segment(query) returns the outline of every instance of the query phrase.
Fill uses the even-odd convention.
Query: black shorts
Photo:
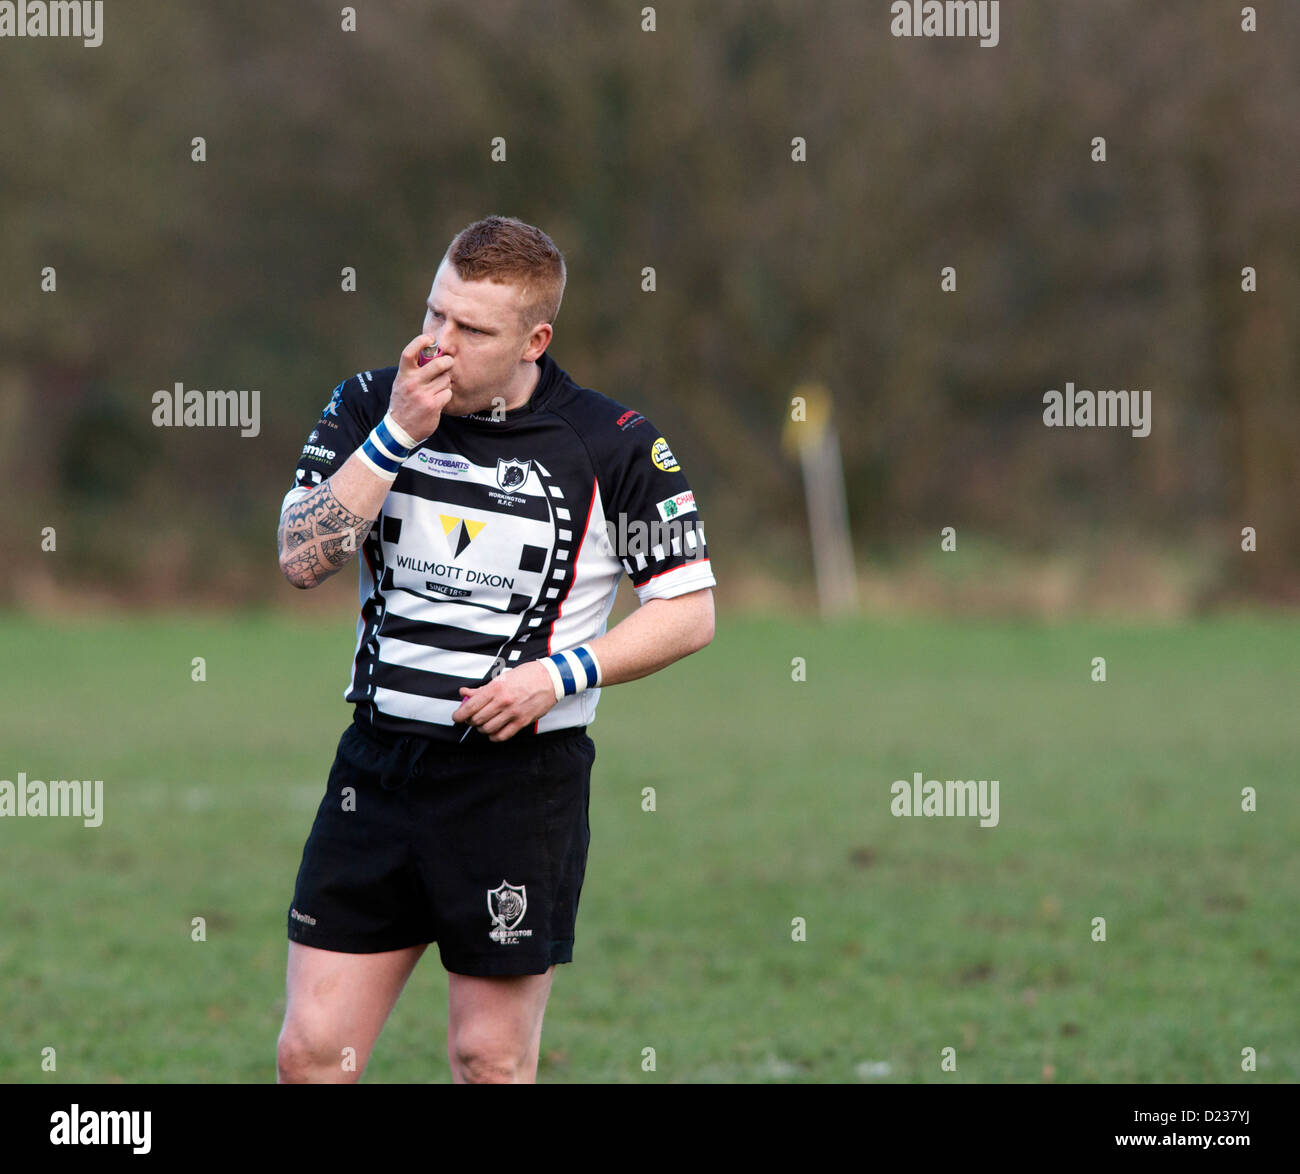
[[[343,733],[301,862],[288,919],[288,939],[322,949],[353,953],[381,952],[437,941],[444,968],[454,973],[481,976],[540,974],[572,959],[576,916],[589,845],[589,781],[596,748],[582,727],[465,746],[375,732],[354,723]]]

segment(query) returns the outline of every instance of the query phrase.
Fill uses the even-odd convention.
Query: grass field
[[[848,623],[826,627],[755,619],[722,623],[711,647],[652,678],[606,690],[593,728],[592,845],[573,964],[559,968],[543,1031],[541,1082],[1292,1082],[1300,1080],[1297,733],[1300,626],[1295,621],[1235,619],[1184,627]],[[0,778],[103,778],[105,819],[97,829],[72,819],[0,818],[0,1082],[263,1082],[271,1080],[284,997],[285,917],[300,854],[348,708],[341,698],[353,636],[349,619],[179,618],[58,624],[13,616],[1,619]],[[432,948],[415,973],[376,1047],[366,1082],[446,1082],[446,977]],[[999,820],[893,817],[890,784],[920,771],[927,778],[998,778]],[[1106,657],[1108,682],[1090,681],[1092,657]],[[1258,812],[1241,811],[1244,786],[1257,788]],[[806,658],[807,681],[791,681],[791,658]],[[191,681],[191,659],[206,657],[206,682]],[[657,812],[641,811],[642,788],[656,788]],[[193,917],[206,917],[207,941],[191,941]],[[1256,1049],[1258,1071],[1242,1072],[1242,1048]],[[57,1071],[41,1071],[44,1047],[57,1049]],[[1092,918],[1105,917],[1107,941],[1092,941]],[[806,941],[792,941],[792,918],[806,918]],[[940,1070],[945,1047],[956,1048],[956,1072]],[[646,1047],[656,1049],[656,1071],[641,1070]]]

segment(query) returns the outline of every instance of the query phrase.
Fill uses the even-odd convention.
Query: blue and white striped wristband
[[[600,687],[602,679],[600,666],[589,645],[583,644],[572,649],[558,652],[539,661],[552,677],[557,700],[580,693],[591,687]]]
[[[362,460],[376,475],[389,482],[394,481],[404,461],[420,442],[412,438],[397,424],[390,411],[373,429],[358,451]]]

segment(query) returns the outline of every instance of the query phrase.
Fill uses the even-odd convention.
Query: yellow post
[[[838,435],[833,421],[829,391],[820,383],[803,383],[792,393],[791,410],[783,431],[783,448],[799,457],[802,469],[820,608],[823,618],[857,612],[857,588]]]

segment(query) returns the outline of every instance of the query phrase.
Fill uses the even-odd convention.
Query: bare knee
[[[356,1083],[364,1063],[354,1047],[336,1047],[320,1033],[315,1033],[300,1024],[286,1022],[278,1040],[276,1058],[278,1082],[283,1084],[298,1083]]]
[[[464,1082],[469,1084],[490,1083],[518,1083],[520,1067],[516,1060],[508,1056],[478,1053],[458,1053],[458,1062],[461,1076]]]
[[[460,1078],[464,1083],[517,1083],[526,1078],[524,1059],[503,1042],[469,1036],[462,1036],[456,1040],[452,1050]]]

